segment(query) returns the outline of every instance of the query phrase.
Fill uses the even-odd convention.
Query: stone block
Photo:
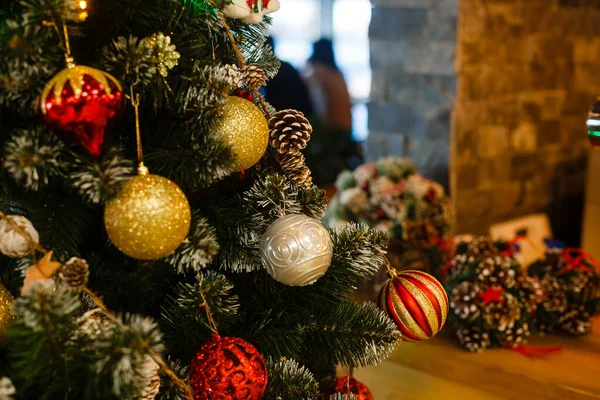
[[[404,136],[398,133],[388,132],[382,132],[372,131],[370,133],[365,146],[365,157],[367,161],[374,161],[382,157],[405,155],[406,153]]]
[[[392,8],[388,7],[375,7],[373,10],[369,30],[369,37],[376,39],[385,39],[392,40],[401,39],[405,40],[413,38],[419,38],[423,36],[424,32],[424,27],[427,21],[427,9],[423,8],[405,7]]]
[[[560,120],[560,128],[564,143],[570,146],[579,141],[586,140],[587,142],[587,131],[584,119],[580,116],[563,116]]]
[[[448,107],[438,107],[436,108],[430,107],[426,110],[424,110],[425,120],[425,136],[428,141],[435,140],[444,139],[448,142],[450,135],[450,131],[451,109]]]
[[[410,7],[417,8],[428,8],[433,6],[438,0],[371,0],[372,4],[377,8],[406,8]]]
[[[480,127],[479,132],[479,147],[478,154],[483,158],[493,158],[501,156],[505,156],[508,149],[509,138],[509,131],[506,126],[498,125],[485,125]]]
[[[573,42],[573,62],[577,64],[596,64],[599,56],[600,50],[600,38],[594,37],[590,37],[582,36],[580,37],[576,37]]]
[[[581,7],[582,5],[582,0],[558,0],[558,5],[562,7]]]
[[[390,86],[388,78],[388,73],[386,69],[382,68],[378,68],[372,71],[372,73],[370,99],[372,101],[380,103],[386,103],[390,101]]]
[[[427,22],[424,31],[424,37],[429,40],[448,41],[455,41],[457,38],[457,17],[455,13],[448,13],[447,9],[432,8],[427,11]]]
[[[572,88],[574,77],[577,73],[577,65],[575,68],[571,62],[563,60],[558,60],[555,62],[548,60],[548,62],[541,64],[532,64],[522,72],[525,77],[525,83],[524,87],[528,90],[541,90],[568,89]]]
[[[499,221],[506,220],[515,217],[515,210],[522,206],[525,200],[525,193],[523,185],[519,182],[505,182],[495,186],[492,190],[492,195],[495,200],[494,208],[492,211],[494,218],[494,220]]]
[[[440,41],[435,41],[421,40],[423,41],[412,42],[407,46],[404,61],[404,67],[407,72],[430,74],[449,76],[454,76],[454,65],[456,45],[456,40]]]
[[[478,148],[479,136],[476,130],[455,130],[452,136],[454,150],[452,159],[455,164],[471,164],[477,161],[479,157],[477,150]]]
[[[457,73],[461,74],[463,66],[476,65],[480,63],[482,59],[482,51],[484,43],[480,40],[476,39],[463,39],[458,41],[457,45],[456,54],[456,61],[455,61]]]
[[[518,115],[518,102],[516,96],[507,96],[505,97],[494,97],[489,99],[482,108],[481,121],[482,124],[493,125],[500,125],[505,127],[509,130],[515,129],[519,122]]]
[[[548,62],[555,62],[559,60],[570,61],[573,57],[573,44],[563,38],[561,38],[554,34],[536,34],[527,38],[528,60],[529,63],[538,64],[544,64]]]
[[[577,116],[581,123],[582,118],[587,112],[595,100],[596,96],[595,95],[575,90],[571,90],[567,92],[564,104],[563,111],[563,115],[570,115]]]
[[[452,76],[440,76],[428,74],[420,74],[408,73],[402,70],[392,70],[388,70],[389,76],[388,89],[390,96],[392,102],[400,103],[407,102],[423,107],[432,106],[443,106],[450,107],[455,97],[456,87],[456,78]]]
[[[590,65],[580,65],[575,65],[574,78],[574,83],[572,89],[592,94],[596,94],[600,93],[600,79],[598,79],[598,67]]]
[[[370,40],[370,62],[373,69],[383,68],[390,69],[402,69],[406,58],[406,54],[409,46],[409,42],[404,40],[392,40],[376,39],[374,38]]]
[[[460,17],[458,20],[458,34],[459,40],[479,40],[486,30],[485,10],[483,6],[481,0],[460,0],[459,5],[459,13]]]
[[[453,193],[459,194],[463,191],[477,188],[479,184],[479,172],[477,163],[467,164],[458,165],[456,171],[456,189]]]
[[[561,143],[561,135],[560,122],[557,118],[557,120],[544,121],[539,128],[538,133],[538,145],[541,146],[556,145]]]
[[[511,162],[511,180],[528,180],[543,172],[543,168],[542,155],[538,153],[534,154],[522,155],[513,155]]]
[[[538,141],[537,136],[538,132],[536,124],[529,122],[520,122],[517,127],[512,133],[511,138],[511,146],[514,151],[518,153],[534,152],[536,150]]]
[[[479,176],[479,188],[492,188],[496,186],[500,183],[509,181],[510,177],[511,157],[507,154],[506,154],[490,159],[482,159],[478,162]]]
[[[412,131],[424,119],[411,104],[395,104],[389,103],[385,104],[370,102],[368,105],[368,116],[370,129],[382,132],[398,132],[404,134]]]

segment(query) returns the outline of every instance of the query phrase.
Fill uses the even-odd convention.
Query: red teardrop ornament
[[[124,104],[124,98],[120,84],[114,77],[102,71],[87,66],[75,66],[61,71],[50,80],[42,92],[42,99],[41,110],[45,121],[65,139],[74,141],[82,146],[94,157],[100,156],[105,137],[121,114]]]

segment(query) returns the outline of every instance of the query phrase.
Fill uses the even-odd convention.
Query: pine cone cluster
[[[60,273],[60,278],[67,286],[71,290],[78,291],[84,288],[87,284],[89,276],[89,266],[86,260],[72,256],[62,267]]]
[[[457,330],[457,337],[460,344],[468,350],[472,352],[481,352],[487,348],[491,346],[491,342],[489,334],[485,332],[474,326],[471,326],[466,328]]]
[[[479,264],[477,268],[477,279],[480,283],[491,286],[499,286],[505,288],[511,288],[515,286],[516,282],[516,273],[514,267],[514,262],[511,258],[495,256],[497,257],[489,257]]]
[[[499,254],[499,252],[493,241],[489,237],[484,236],[476,237],[468,244],[468,250],[469,254],[475,257],[489,257],[494,256]]]
[[[543,302],[544,298],[544,292],[540,283],[535,279],[525,275],[520,275],[517,279],[518,295],[525,307],[528,314],[534,313],[537,309],[538,305]]]
[[[504,333],[503,345],[508,345],[514,348],[526,344],[530,335],[530,330],[528,322],[523,322],[512,327],[507,329]]]
[[[573,251],[554,250],[547,253],[545,258],[531,265],[528,272],[538,278],[545,294],[545,298],[537,310],[534,321],[535,328],[542,332],[550,332],[558,329],[569,334],[577,336],[587,334],[591,329],[590,320],[600,307],[600,273],[592,261],[588,260],[586,253],[571,254]]]
[[[255,64],[248,64],[241,69],[242,80],[248,89],[254,92],[258,91],[259,88],[265,85],[266,81],[266,77],[264,72],[262,68]]]
[[[270,143],[272,147],[276,148],[279,154],[296,153],[304,149],[310,139],[312,132],[312,127],[302,112],[291,109],[287,109],[278,112],[271,117],[269,121],[270,137]]]
[[[521,316],[520,304],[515,297],[508,293],[504,293],[502,296],[502,301],[498,302],[493,301],[487,304],[484,308],[484,317],[490,327],[501,332],[514,327],[515,323]]]
[[[450,308],[460,319],[472,321],[481,315],[481,306],[478,297],[481,292],[481,290],[477,284],[467,281],[463,281],[453,289],[450,295]]]
[[[287,177],[299,187],[311,187],[313,183],[312,182],[311,172],[305,163],[305,159],[302,153],[288,153],[278,155],[279,162]]]

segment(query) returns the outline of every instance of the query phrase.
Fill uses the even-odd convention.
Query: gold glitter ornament
[[[186,238],[190,228],[191,214],[189,203],[181,189],[173,182],[166,178],[157,175],[141,174],[125,182],[122,186],[117,196],[108,202],[105,209],[104,220],[106,230],[111,241],[118,249],[130,257],[141,260],[150,260],[164,257],[172,253]]]
[[[10,320],[14,318],[12,310],[12,304],[14,300],[14,297],[6,287],[0,284],[0,336],[4,336],[6,333],[6,329],[8,324]]]
[[[269,129],[267,121],[261,110],[251,102],[240,97],[234,96],[228,97],[219,123],[217,129],[223,137],[233,148],[236,159],[234,171],[238,172],[249,168],[258,162],[265,152],[268,145],[269,135]]]

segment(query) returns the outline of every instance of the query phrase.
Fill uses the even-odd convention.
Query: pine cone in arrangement
[[[490,257],[498,254],[499,252],[498,250],[490,238],[486,236],[481,236],[473,239],[469,244],[469,253],[474,256]]]
[[[72,290],[80,290],[87,285],[89,274],[89,265],[84,259],[73,257],[67,261],[62,268],[60,274],[60,279]]]
[[[419,249],[428,249],[433,247],[437,244],[436,239],[438,236],[437,232],[429,220],[425,219],[426,220],[412,221],[405,220],[404,227],[406,239],[410,244]]]
[[[224,70],[225,80],[228,84],[234,88],[240,88],[243,84],[243,78],[242,80],[243,75],[238,66],[236,65],[228,64],[224,66]]]
[[[450,310],[461,319],[471,321],[478,317],[481,313],[481,302],[477,299],[481,291],[478,285],[468,281],[463,281],[453,289],[450,295]]]
[[[568,300],[566,294],[566,288],[553,274],[546,274],[540,281],[543,290],[545,294],[545,299],[541,305],[546,311],[562,313],[566,312],[568,305]]]
[[[574,336],[580,336],[588,334],[591,330],[591,322],[590,324],[591,315],[587,312],[583,306],[578,306],[563,314],[559,320],[559,325],[562,330]]]
[[[495,256],[497,257],[489,257],[482,261],[477,268],[477,280],[482,284],[486,286],[499,286],[508,289],[512,288],[516,284],[515,273],[513,266],[513,262],[512,258]]]
[[[481,352],[491,345],[489,334],[485,332],[481,332],[480,329],[474,326],[471,326],[467,328],[457,330],[457,336],[460,344],[468,350],[472,352]]]
[[[570,273],[567,295],[571,298],[582,303],[586,303],[591,300],[598,298],[600,294],[600,282],[597,275],[593,272],[582,270],[572,270]]]
[[[270,139],[270,143],[272,147],[276,148],[279,154],[296,153],[305,148],[309,140],[312,133],[312,127],[302,112],[291,109],[286,109],[276,113],[269,119]]]
[[[518,290],[518,294],[525,308],[526,312],[530,314],[536,311],[539,304],[543,302],[544,298],[544,293],[541,285],[538,280],[531,277],[524,275],[522,275],[517,278]]]
[[[506,330],[505,332],[505,336],[503,340],[503,345],[508,345],[514,348],[526,344],[529,336],[530,336],[530,330],[528,322],[521,322],[523,323],[517,324],[513,327]]]
[[[484,308],[484,317],[489,325],[494,329],[502,332],[514,327],[515,323],[521,316],[518,300],[510,294],[506,292],[502,294],[502,301],[498,302],[494,301],[487,304]]]
[[[248,64],[241,69],[242,79],[247,88],[254,92],[258,90],[261,87],[265,85],[266,81],[266,77],[264,72],[262,68],[255,64]]]

